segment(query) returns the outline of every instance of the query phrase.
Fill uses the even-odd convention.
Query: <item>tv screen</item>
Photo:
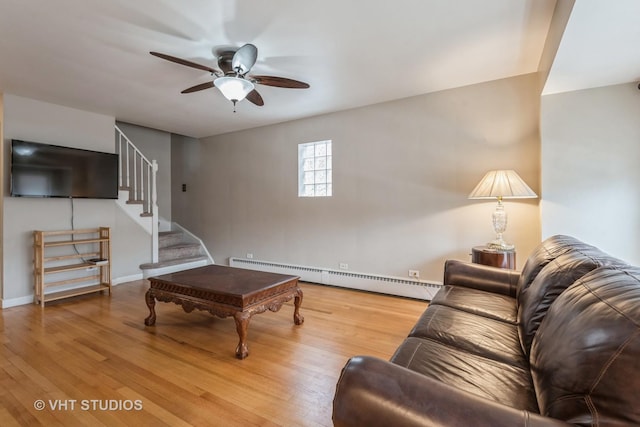
[[[118,198],[118,155],[116,154],[24,141],[13,139],[11,146],[11,197],[48,197],[114,199]]]

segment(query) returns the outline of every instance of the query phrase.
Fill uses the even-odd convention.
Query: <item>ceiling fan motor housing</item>
[[[219,67],[225,75],[235,74],[232,68],[232,62],[235,51],[224,51],[219,54],[217,61]]]

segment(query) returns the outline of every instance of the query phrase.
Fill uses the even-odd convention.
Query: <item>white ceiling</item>
[[[0,91],[112,116],[119,120],[195,137],[207,136],[534,72],[539,63],[556,0],[397,0],[391,1],[203,0],[0,0]],[[638,55],[632,58],[629,50],[621,50],[623,61],[615,62],[615,73],[607,66],[585,71],[583,60],[587,55],[597,62],[601,52],[591,56],[593,47],[613,55],[617,49],[614,38],[626,31],[617,24],[605,43],[597,43],[609,20],[630,25],[638,16],[638,0],[576,0],[576,16],[571,19],[549,82],[555,92],[563,90],[568,76],[574,89],[584,84],[618,83],[639,78]],[[184,95],[179,91],[211,79],[209,73],[152,57],[148,51],[157,51],[217,68],[212,51],[222,46],[240,46],[248,41],[258,46],[258,60],[252,73],[286,77],[310,83],[311,89],[283,89],[257,85],[266,105],[260,108],[246,101],[240,102],[234,115],[232,105],[215,88]],[[612,11],[611,4],[631,6],[635,13]],[[638,25],[632,27],[635,44],[625,43],[626,49],[638,48]],[[623,64],[630,60],[635,61],[634,77]],[[592,13],[593,9],[607,9],[606,17]],[[587,50],[580,40],[588,40]]]

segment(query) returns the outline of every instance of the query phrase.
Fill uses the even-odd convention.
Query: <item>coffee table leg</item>
[[[304,318],[299,312],[300,307],[302,303],[303,295],[303,291],[299,288],[298,287],[294,301],[294,322],[296,325],[300,325],[304,322]]]
[[[145,326],[153,326],[156,320],[155,305],[155,298],[150,288],[145,295],[145,300],[151,314],[144,320]]]
[[[243,312],[235,312],[234,317],[237,331],[239,338],[239,343],[236,349],[236,358],[243,359],[247,357],[249,353],[246,343],[247,334],[250,317],[250,314]]]

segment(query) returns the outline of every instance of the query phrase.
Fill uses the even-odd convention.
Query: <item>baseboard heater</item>
[[[230,266],[260,271],[300,276],[301,281],[335,286],[381,293],[419,299],[430,301],[442,285],[440,283],[421,280],[413,280],[396,277],[336,270],[266,261],[231,257],[229,261]]]

